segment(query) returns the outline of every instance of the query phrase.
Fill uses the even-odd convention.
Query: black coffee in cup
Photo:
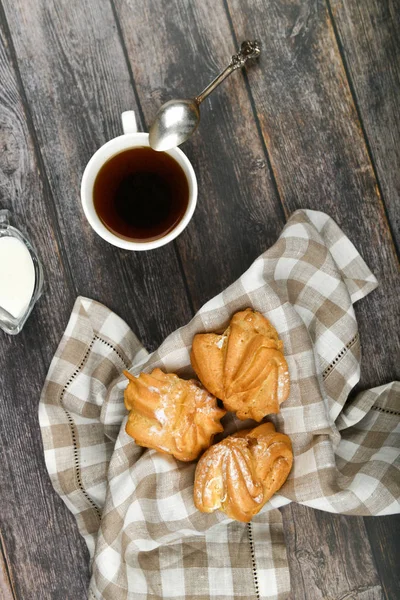
[[[121,152],[110,158],[101,168],[96,177],[93,189],[93,204],[99,218],[111,232],[123,239],[138,242],[149,242],[163,237],[176,227],[183,217],[187,209],[189,200],[189,186],[187,178],[181,166],[168,153],[155,151],[148,147],[135,147]]]

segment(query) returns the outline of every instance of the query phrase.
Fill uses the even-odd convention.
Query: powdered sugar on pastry
[[[130,381],[124,393],[125,405],[130,412],[126,428],[127,433],[134,438],[137,444],[143,446],[174,455],[177,459],[185,461],[194,460],[204,449],[209,447],[215,434],[222,431],[220,420],[226,411],[220,409],[217,405],[216,398],[206,390],[195,380],[184,380],[173,374],[165,374],[159,369],[154,369],[151,374],[141,373],[138,378],[133,378],[126,374]]]

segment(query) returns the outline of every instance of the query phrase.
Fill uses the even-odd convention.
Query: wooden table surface
[[[167,334],[187,322],[200,306],[239,276],[263,250],[273,244],[290,213],[301,207],[323,210],[333,217],[353,241],[381,283],[379,288],[356,305],[364,354],[360,389],[394,380],[399,362],[399,286],[396,250],[400,237],[400,120],[400,5],[392,0],[0,0],[0,206],[14,210],[45,264],[46,290],[20,336],[0,335],[0,599],[5,600],[84,600],[89,578],[88,554],[70,513],[54,492],[45,469],[37,415],[38,399],[48,368],[78,293],[99,300],[123,317],[149,349],[155,349]],[[264,48],[260,63],[232,77],[205,103],[200,130],[184,147],[199,178],[198,208],[187,230],[172,244],[152,252],[134,253],[114,248],[95,235],[83,216],[79,196],[80,178],[88,159],[101,144],[121,133],[120,112],[134,108],[141,128],[146,131],[159,105],[170,98],[196,94],[209,82],[244,38],[259,38]],[[336,516],[291,504],[283,509],[292,583],[291,599],[400,599],[399,568],[399,519]]]

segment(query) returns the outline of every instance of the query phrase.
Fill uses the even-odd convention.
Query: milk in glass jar
[[[10,334],[16,334],[20,332],[42,291],[43,283],[43,270],[35,251],[27,239],[23,236],[21,232],[10,224],[11,213],[7,210],[0,210],[0,328]]]

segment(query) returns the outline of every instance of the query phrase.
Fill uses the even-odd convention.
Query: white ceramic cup
[[[188,205],[185,213],[175,228],[159,239],[148,241],[132,241],[121,238],[110,231],[102,222],[96,212],[93,201],[93,188],[98,173],[102,166],[112,157],[127,149],[138,147],[149,147],[148,133],[141,133],[137,131],[137,125],[134,111],[127,111],[122,114],[122,125],[124,134],[113,139],[101,146],[92,157],[85,168],[81,184],[81,199],[84,212],[87,219],[95,232],[108,242],[118,247],[130,250],[141,251],[158,248],[172,241],[183,231],[188,224],[194,212],[197,201],[197,179],[193,168],[188,158],[178,147],[166,152],[180,165],[186,176],[189,187],[189,194]]]

